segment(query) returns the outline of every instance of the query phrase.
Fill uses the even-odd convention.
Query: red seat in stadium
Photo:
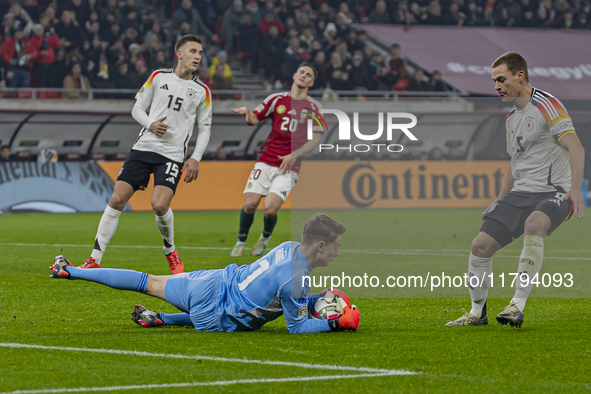
[[[26,150],[20,150],[15,153],[15,157],[17,161],[24,162],[30,161],[32,156],[30,151]]]
[[[60,97],[60,93],[58,92],[54,92],[40,91],[42,92],[38,92],[38,98],[43,99],[59,99]]]
[[[81,156],[79,153],[73,152],[69,152],[64,155],[64,161],[72,162],[81,160]]]
[[[106,157],[105,153],[91,153],[89,159],[90,160],[97,161],[101,161],[106,159]]]

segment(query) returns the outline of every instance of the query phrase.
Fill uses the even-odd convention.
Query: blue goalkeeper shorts
[[[196,330],[203,331],[224,331],[220,320],[221,314],[218,308],[222,297],[223,285],[223,270],[217,269],[215,270],[202,270],[172,275],[168,280],[165,287],[165,295],[166,301],[182,311],[189,314],[192,322]]]

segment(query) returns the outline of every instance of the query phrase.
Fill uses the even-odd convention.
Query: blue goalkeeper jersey
[[[265,324],[284,315],[290,333],[307,333],[331,331],[327,320],[308,319],[308,309],[317,298],[310,295],[310,275],[311,267],[298,242],[287,241],[281,244],[253,263],[239,267],[235,264],[231,264],[224,269],[223,282],[226,288],[219,306],[222,311],[221,322],[225,331],[236,331],[255,330],[261,328]]]

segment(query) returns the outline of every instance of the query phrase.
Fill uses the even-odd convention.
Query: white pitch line
[[[11,348],[18,348],[65,351],[82,352],[125,355],[147,357],[153,357],[182,359],[203,360],[217,362],[222,362],[254,364],[293,367],[320,370],[330,370],[359,372],[382,373],[397,375],[411,375],[416,373],[411,371],[403,370],[382,369],[366,367],[358,367],[324,364],[318,364],[291,362],[267,360],[229,358],[209,356],[175,354],[153,353],[138,351],[134,351],[111,349],[49,346],[17,343],[0,343],[0,347]]]
[[[154,389],[169,388],[197,387],[210,386],[223,386],[239,384],[268,383],[284,383],[323,380],[366,378],[393,376],[398,375],[391,373],[366,373],[364,374],[340,375],[327,375],[303,377],[272,378],[254,379],[245,379],[218,381],[202,382],[171,383],[118,386],[96,387],[62,388],[56,389],[20,390],[5,392],[0,392],[0,394],[49,394],[58,393],[97,392],[127,390]]]
[[[415,255],[461,257],[467,257],[468,253],[467,250],[446,249],[442,249],[436,252],[432,249],[403,249],[383,250],[361,249],[341,249],[340,253],[363,254],[400,255]],[[15,246],[38,247],[74,247],[91,248],[93,245],[71,244],[44,244],[22,243],[0,243],[0,246]],[[161,246],[150,245],[146,246],[140,245],[109,245],[109,248],[136,249],[156,249],[161,250]],[[227,247],[208,247],[186,246],[176,246],[180,249],[199,250],[230,250],[233,248]],[[545,259],[556,260],[578,260],[591,261],[591,257],[568,257],[544,256]],[[565,250],[565,252],[574,253],[591,253],[591,251],[585,250]],[[501,258],[520,258],[516,255],[509,255],[497,254],[496,257]],[[441,252],[455,252],[455,251],[464,253],[438,253]]]

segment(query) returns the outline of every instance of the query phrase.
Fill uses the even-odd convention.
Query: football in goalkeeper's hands
[[[329,290],[324,293],[322,297],[317,300],[314,304],[311,311],[312,316],[317,319],[322,320],[327,320],[334,317],[339,317],[347,303],[343,297],[336,295]],[[344,294],[346,293],[340,292]]]

